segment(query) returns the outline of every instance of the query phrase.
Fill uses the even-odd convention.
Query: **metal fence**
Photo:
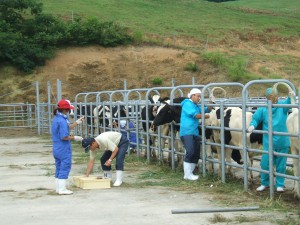
[[[37,123],[35,115],[36,109],[36,105],[34,104],[14,103],[16,104],[0,104],[0,129],[11,128],[35,128],[35,127]]]
[[[264,153],[269,154],[270,162],[274,156],[285,156],[291,159],[300,159],[300,155],[284,154],[277,153],[273,150],[271,141],[269,147],[270,151],[266,152],[261,149],[252,149],[247,144],[247,139],[246,112],[251,110],[254,107],[265,107],[272,108],[271,103],[266,101],[265,97],[257,96],[249,96],[251,86],[262,84],[272,85],[276,82],[283,82],[287,84],[295,91],[295,86],[287,80],[279,79],[275,80],[262,80],[252,81],[244,85],[239,83],[211,83],[207,85],[200,85],[198,84],[167,87],[158,87],[147,89],[137,89],[78,93],[72,103],[75,107],[74,111],[74,115],[70,116],[70,120],[75,120],[81,115],[85,115],[86,122],[76,127],[73,133],[85,137],[94,137],[105,131],[121,131],[121,128],[112,126],[114,117],[117,121],[126,120],[128,125],[131,122],[134,126],[130,128],[127,126],[123,131],[127,132],[128,137],[132,134],[136,135],[136,140],[142,140],[142,142],[130,143],[136,146],[136,151],[137,157],[145,156],[150,162],[152,151],[156,151],[158,155],[158,160],[164,162],[164,155],[171,154],[171,162],[172,169],[176,169],[176,159],[184,156],[184,151],[180,151],[180,140],[178,136],[174,135],[175,131],[174,126],[178,125],[173,122],[169,124],[171,133],[163,136],[160,127],[157,132],[152,132],[148,126],[143,131],[142,123],[151,123],[150,117],[148,109],[152,106],[160,106],[161,102],[151,103],[149,98],[156,94],[161,96],[170,98],[170,105],[174,106],[173,99],[177,97],[184,97],[191,88],[200,88],[202,91],[200,106],[204,115],[204,107],[213,105],[209,101],[208,97],[212,87],[236,88],[240,92],[234,97],[217,97],[216,102],[213,106],[220,108],[221,117],[220,122],[220,126],[216,127],[211,126],[201,123],[202,132],[204,133],[206,128],[219,130],[221,138],[221,143],[215,143],[207,141],[204,136],[201,137],[202,175],[206,177],[206,164],[211,162],[220,166],[220,171],[222,182],[226,182],[226,177],[225,175],[226,167],[231,166],[243,170],[244,184],[245,191],[248,191],[248,172],[251,171],[268,173],[270,176],[270,197],[273,197],[274,193],[273,186],[274,176],[279,176],[294,180],[300,186],[300,177],[276,173],[271,165],[269,171],[264,171],[259,168],[255,168],[250,166],[249,162],[245,161],[243,165],[226,161],[224,157],[226,149],[235,149],[240,151],[246,160],[248,154],[252,152],[260,155]],[[57,104],[52,104],[49,98],[48,103],[43,103],[37,102],[37,105],[23,104],[12,104],[0,105],[0,128],[13,127],[24,127],[37,128],[39,134],[47,133],[51,133],[51,125],[53,117],[53,110]],[[224,110],[228,107],[238,107],[242,109],[242,129],[236,130],[224,127]],[[243,145],[239,146],[225,145],[224,130],[228,130],[242,133]],[[206,146],[211,146],[220,148],[221,152],[221,160],[206,158]],[[255,131],[258,133],[268,133],[270,139],[274,135],[281,135],[292,136],[300,138],[300,134],[293,135],[286,133],[273,132],[271,122],[269,122],[268,131]],[[127,116],[121,117],[119,113],[115,118],[111,111],[112,107],[117,107],[118,111],[124,106],[127,110]],[[109,126],[105,125],[107,121],[105,117],[99,118],[97,107],[102,106],[104,114],[109,113]],[[141,117],[141,110],[146,107],[146,117],[143,121]],[[300,102],[295,105],[286,105],[280,107],[290,107],[300,109]],[[152,138],[156,138],[156,144],[150,146],[149,143]],[[167,139],[168,145],[164,145],[163,139]],[[273,107],[279,107],[274,104]]]

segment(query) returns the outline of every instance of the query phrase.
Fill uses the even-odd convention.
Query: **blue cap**
[[[84,138],[82,141],[82,147],[85,149],[85,153],[88,153],[90,149],[90,146],[92,143],[93,142],[96,140],[93,138]]]
[[[272,94],[273,94],[273,88],[267,88],[265,92],[265,96],[267,97]],[[277,95],[277,91],[275,91],[276,96]]]

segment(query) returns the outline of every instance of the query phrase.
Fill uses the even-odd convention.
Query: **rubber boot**
[[[192,165],[193,167],[192,163],[190,163],[184,162],[184,179],[191,180],[196,180],[200,177],[198,176],[196,176],[192,174]]]
[[[59,192],[57,192],[61,195],[70,195],[74,193],[70,190],[66,189],[66,179],[58,179]]]
[[[56,193],[59,193],[59,184],[58,180],[60,179],[56,178],[55,179]]]
[[[193,163],[191,163],[191,171],[192,175],[194,175],[193,172],[195,169],[197,164]]]
[[[124,171],[118,170],[116,172],[116,180],[114,184],[112,185],[116,187],[116,186],[120,186],[122,183],[123,178],[124,174]]]
[[[112,177],[112,170],[108,170],[110,171],[103,171],[103,178],[106,179],[111,179]]]

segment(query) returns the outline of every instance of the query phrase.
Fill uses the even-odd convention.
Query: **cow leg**
[[[252,152],[248,152],[247,156],[248,158],[248,162],[250,162],[250,167],[253,167],[254,153]],[[253,171],[251,170],[249,171],[250,181],[253,182],[254,180]]]
[[[294,176],[299,177],[300,173],[299,175],[299,159],[297,159],[293,158],[293,164],[294,172]],[[300,182],[294,181],[294,192],[296,196],[298,196],[299,199],[300,197]],[[295,155],[298,155],[299,153],[299,149],[298,149],[294,146],[292,146],[291,149],[291,153]]]
[[[229,148],[225,149],[225,161],[229,163],[231,162],[231,157],[232,149],[227,149]],[[232,169],[232,166],[228,165],[227,167],[226,165],[227,174],[232,175],[230,176],[234,176]]]
[[[151,155],[151,156],[153,159],[157,159],[156,149],[152,149],[151,151],[150,149]],[[152,146],[154,146],[155,148],[156,144],[156,137],[153,136],[152,139]]]
[[[212,159],[213,158],[212,155],[212,150],[211,145],[207,145],[205,146],[206,154],[206,158]],[[206,168],[208,172],[209,173],[213,173],[214,169],[213,166],[213,162],[208,162],[208,160],[206,164]]]
[[[177,131],[175,136],[176,136],[174,143],[174,146],[178,153],[179,153],[181,154],[176,154],[177,158],[177,168],[183,168],[183,164],[185,151],[184,146],[181,140],[177,140],[179,139],[179,131]]]
[[[220,178],[222,175],[222,163],[221,158],[222,160],[221,153],[221,149],[218,145],[216,148],[217,148],[217,155],[218,157],[219,167],[218,174]]]

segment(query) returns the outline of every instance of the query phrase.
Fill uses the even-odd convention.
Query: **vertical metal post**
[[[37,116],[36,120],[38,128],[38,135],[42,134],[41,133],[40,120],[40,104],[39,89],[39,84],[37,80],[36,82],[36,108],[37,106],[36,112],[36,116]]]
[[[224,103],[222,100],[220,103],[220,119],[221,123],[220,128],[221,148],[221,177],[222,183],[225,183],[226,164],[225,161],[225,149],[224,126]]]
[[[299,114],[300,110],[300,86],[298,89],[298,141],[299,139],[298,144],[298,150],[299,148],[298,155],[298,175],[300,175],[300,112]],[[300,180],[297,180],[299,181],[295,184],[298,185],[298,190],[300,190]]]
[[[243,167],[244,171],[244,189],[247,193],[248,189],[248,159],[247,142],[247,135],[246,118],[246,103],[248,95],[248,91],[246,89],[245,91],[245,95],[243,96],[242,107],[242,122],[243,132],[242,130],[243,138],[243,150],[242,154],[244,155],[244,163]]]
[[[127,90],[127,82],[125,78],[124,80],[124,84],[123,87],[124,85],[124,90]]]
[[[138,107],[138,101],[135,101],[135,107],[136,107],[134,111],[135,113],[135,121],[136,119],[135,128],[136,136],[137,144],[136,142],[137,157],[140,158],[140,148],[139,143],[140,145],[139,141],[140,137],[139,139],[139,122]]]
[[[172,166],[172,170],[175,170],[175,158],[174,145],[174,141],[176,140],[173,140],[177,137],[174,135],[174,123],[171,123],[171,156],[172,164],[171,162]]]
[[[195,85],[195,77],[192,77],[192,85]]]
[[[52,111],[51,108],[52,110],[51,103],[51,88],[50,81],[47,82],[47,87],[48,103],[48,118],[49,130],[49,134],[51,134],[51,123],[52,125],[51,116]]]
[[[58,78],[57,81],[57,101],[61,100],[62,99],[61,86],[61,82]]]
[[[268,152],[269,156],[269,174],[270,192],[270,198],[273,199],[274,195],[274,181],[273,156],[273,135],[272,118],[272,101],[268,100],[268,134],[269,148]]]

